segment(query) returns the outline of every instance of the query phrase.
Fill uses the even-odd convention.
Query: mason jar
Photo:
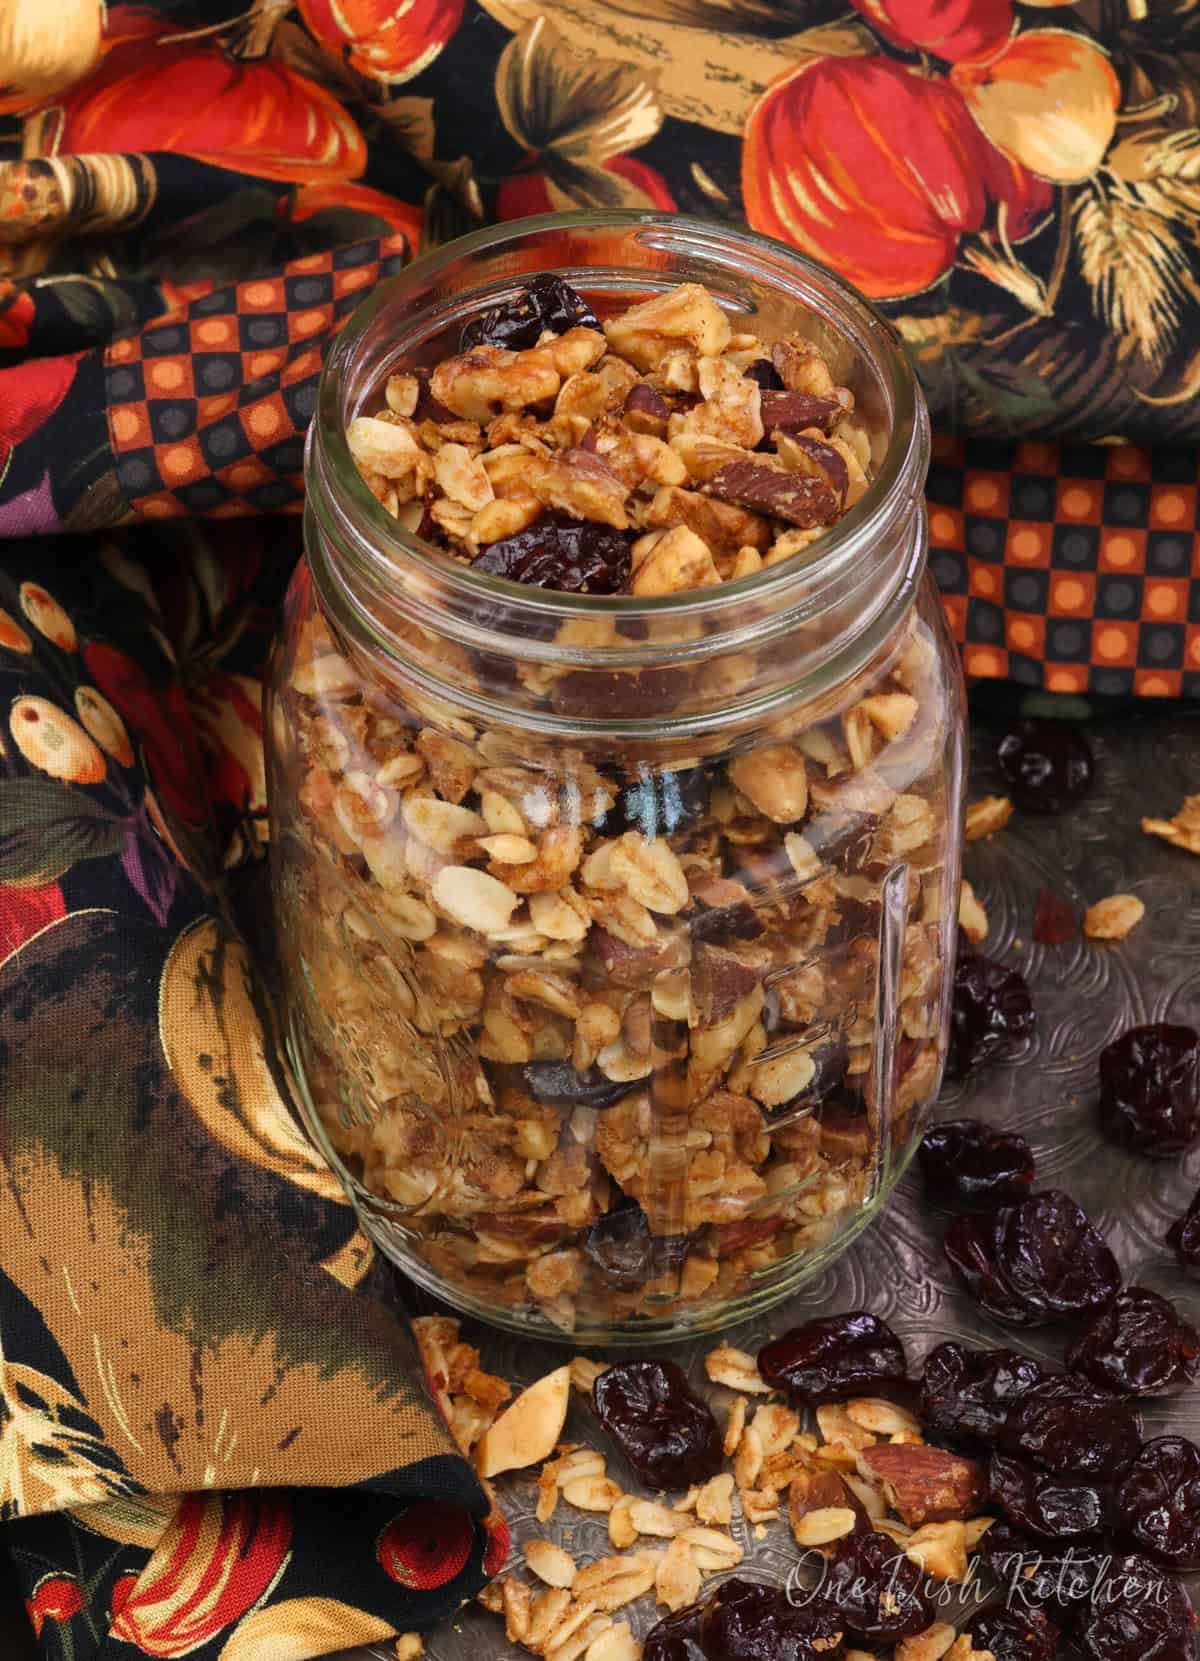
[[[926,568],[927,412],[891,327],[846,284],[779,243],[686,217],[613,213],[546,217],[482,231],[431,253],[371,293],[329,354],[308,445],[305,543],[273,661],[268,718],[274,905],[285,978],[290,1054],[310,1131],[344,1182],[370,1237],[418,1284],[487,1322],[579,1342],[656,1343],[716,1327],[772,1305],[819,1271],[875,1217],[912,1155],[943,1070],[956,931],[963,778],[963,699],[957,658]],[[462,326],[540,272],[558,272],[604,317],[683,282],[703,283],[741,331],[806,337],[853,395],[870,484],[858,503],[801,554],[718,586],[652,598],[587,596],[516,585],[440,554],[379,503],[357,474],[345,437],[351,419],[379,409],[388,375],[452,355]],[[503,885],[486,875],[499,838],[524,839]]]

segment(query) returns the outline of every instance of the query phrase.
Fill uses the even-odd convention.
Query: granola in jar
[[[817,695],[795,667],[835,651],[848,625],[839,613],[781,628],[781,604],[724,601],[742,579],[822,573],[822,544],[870,487],[879,449],[854,397],[802,330],[761,336],[695,281],[612,306],[544,274],[513,298],[468,320],[457,350],[393,367],[345,424],[349,456],[383,514],[430,546],[430,580],[396,571],[392,616],[386,572],[371,596],[408,666],[386,672],[304,569],[297,579],[270,704],[277,904],[297,1067],[318,1132],[366,1206],[367,1227],[422,1282],[483,1316],[590,1336],[710,1324],[739,1299],[780,1295],[864,1220],[910,1151],[942,1067],[960,832],[957,685],[935,606],[912,597]],[[458,571],[508,579],[471,603],[453,589]],[[655,609],[666,601],[672,637],[655,661]],[[837,603],[870,609],[847,581]]]

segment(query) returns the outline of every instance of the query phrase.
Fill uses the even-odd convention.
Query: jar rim
[[[720,631],[723,617],[733,621],[748,601],[771,601],[771,610],[794,613],[802,593],[837,582],[919,494],[928,458],[928,420],[922,395],[903,342],[882,313],[841,277],[777,239],[694,216],[630,210],[539,215],[483,228],[428,252],[382,283],[355,310],[330,350],[321,377],[306,457],[307,483],[329,479],[337,504],[315,491],[318,521],[343,544],[346,530],[368,554],[363,574],[378,580],[384,565],[398,589],[406,574],[429,580],[482,607],[505,605],[561,623],[569,618],[663,621],[701,616]],[[742,252],[751,262],[789,268],[828,297],[828,320],[859,352],[869,342],[872,369],[883,382],[891,423],[887,449],[861,499],[816,542],[809,558],[783,561],[715,587],[659,596],[577,594],[526,586],[455,561],[404,528],[372,495],[353,461],[346,436],[341,381],[378,314],[460,259],[485,254],[545,233],[620,230],[687,244],[691,251]],[[654,281],[653,267],[646,266],[647,283]]]

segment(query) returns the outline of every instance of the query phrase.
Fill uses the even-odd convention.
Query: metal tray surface
[[[1200,720],[1177,712],[1136,714],[1087,730],[1097,761],[1097,782],[1080,807],[1060,818],[1018,812],[1004,832],[967,847],[965,870],[987,912],[991,928],[985,950],[1018,968],[1030,983],[1038,1015],[1035,1035],[1008,1059],[942,1091],[935,1117],[973,1116],[1023,1133],[1035,1148],[1039,1187],[1063,1187],[1083,1205],[1116,1254],[1126,1280],[1172,1297],[1188,1318],[1200,1325],[1200,1285],[1185,1278],[1163,1243],[1163,1233],[1200,1187],[1200,1143],[1181,1159],[1154,1161],[1120,1150],[1103,1137],[1096,1116],[1098,1054],[1128,1026],[1161,1020],[1200,1025],[1200,859],[1140,832],[1142,815],[1171,816],[1186,794],[1200,791]],[[973,1345],[1013,1347],[1058,1367],[1069,1334],[1064,1327],[1017,1331],[990,1320],[955,1283],[939,1245],[948,1215],[926,1202],[914,1166],[879,1220],[818,1280],[772,1312],[728,1331],[728,1342],[753,1352],[767,1339],[816,1314],[866,1308],[887,1319],[905,1342],[914,1372],[930,1348],[951,1337]],[[1078,914],[1109,893],[1134,893],[1144,902],[1147,915],[1125,942],[1040,946],[1030,939],[1034,907],[1043,886],[1070,902]],[[552,1538],[583,1563],[608,1554],[607,1519],[560,1504],[548,1526],[536,1523],[534,1478],[517,1473],[497,1484],[513,1535],[513,1567],[521,1562],[521,1542],[533,1536]],[[499,1619],[472,1606],[425,1638],[430,1661],[462,1661],[527,1655],[506,1642]],[[485,1368],[523,1385],[563,1361],[564,1351],[465,1323],[463,1335],[481,1346]],[[736,1501],[733,1529],[747,1555],[737,1574],[784,1580],[799,1557],[785,1520],[769,1524],[762,1539],[741,1520]],[[1143,1404],[1147,1438],[1173,1431],[1200,1441],[1199,1384],[1183,1395]],[[640,1485],[576,1396],[565,1435],[607,1451],[610,1475],[636,1493]],[[720,1340],[712,1336],[669,1349],[722,1418],[730,1393],[707,1383],[702,1358]],[[995,733],[975,731],[970,795],[1005,792],[993,760]],[[661,1614],[647,1597],[619,1614],[642,1636]],[[391,1645],[347,1652],[339,1661],[391,1661]],[[972,1606],[938,1616],[969,1624]],[[1184,1577],[1200,1610],[1200,1575]]]

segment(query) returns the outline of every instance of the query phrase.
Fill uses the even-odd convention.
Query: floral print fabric
[[[10,0],[0,13],[0,1301],[0,1534],[41,1646],[58,1661],[145,1655],[215,1661],[308,1656],[428,1624],[454,1608],[504,1556],[504,1533],[425,1395],[393,1279],[374,1258],[339,1190],[293,1126],[284,1049],[225,903],[229,877],[260,858],[266,840],[260,678],[280,595],[299,546],[302,446],[324,350],[361,294],[420,250],[490,220],[597,206],[688,212],[749,225],[834,265],[876,300],[913,351],[940,431],[929,489],[933,566],[970,673],[1063,691],[1194,697],[1200,689],[1196,449],[1200,428],[1200,8],[1180,0],[422,0]]]

